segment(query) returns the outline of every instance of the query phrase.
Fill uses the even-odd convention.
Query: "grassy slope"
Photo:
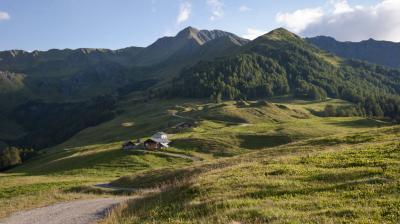
[[[145,175],[145,170],[175,170],[179,167],[188,166],[190,161],[176,158],[147,154],[127,153],[120,150],[121,142],[128,139],[145,138],[159,130],[166,130],[172,134],[173,130],[165,128],[186,119],[171,116],[175,113],[187,117],[195,118],[200,120],[196,128],[182,132],[175,133],[170,136],[174,141],[173,146],[167,150],[184,154],[191,154],[209,160],[221,157],[237,155],[283,144],[293,141],[337,133],[352,133],[375,129],[383,124],[374,121],[361,118],[321,118],[313,116],[308,109],[321,109],[327,104],[346,103],[341,101],[333,101],[319,103],[303,102],[295,102],[279,99],[279,105],[262,102],[247,102],[237,105],[233,102],[227,102],[218,105],[201,102],[189,102],[185,100],[159,101],[148,103],[135,103],[129,100],[122,102],[119,106],[123,112],[115,119],[95,127],[85,129],[66,142],[45,152],[41,157],[0,176],[0,217],[4,216],[18,210],[41,206],[57,201],[96,196],[91,194],[75,193],[70,190],[83,185],[92,185],[96,183],[104,183],[129,174],[138,173]]]
[[[137,103],[125,101],[119,105],[120,110],[124,112],[116,118],[98,126],[86,129],[82,131],[69,140],[54,149],[61,149],[94,144],[109,144],[130,139],[145,138],[157,131],[166,131],[173,134],[174,130],[168,127],[183,121],[188,120],[172,116],[175,113],[186,118],[198,120],[199,124],[195,128],[188,131],[175,133],[170,136],[175,142],[172,146],[179,150],[189,153],[195,151],[209,154],[213,149],[216,156],[233,155],[255,149],[260,149],[271,143],[262,138],[280,138],[284,143],[295,140],[342,132],[355,132],[380,126],[385,124],[362,118],[322,118],[311,115],[310,110],[321,111],[327,104],[342,105],[348,103],[338,100],[329,100],[325,102],[294,101],[290,99],[271,99],[276,103],[252,102],[238,103],[231,101],[220,104],[214,104],[201,101],[174,100],[162,101],[162,100],[149,103]],[[213,144],[218,148],[209,147]],[[253,143],[257,145],[247,145]]]
[[[190,162],[188,160],[158,155],[129,152],[123,152],[120,148],[119,144],[110,144],[76,148],[64,151],[59,151],[55,153],[49,153],[31,162],[0,175],[0,206],[1,208],[0,217],[7,215],[14,211],[41,206],[57,201],[70,200],[78,198],[94,197],[96,195],[75,193],[71,190],[76,187],[84,185],[93,185],[97,183],[104,183],[121,176],[145,170],[161,167],[172,167],[181,166]]]
[[[113,184],[125,186],[161,186],[167,184],[171,175],[179,178],[161,192],[139,200],[135,200],[116,209],[103,223],[350,223],[398,223],[400,219],[400,195],[399,191],[400,169],[400,127],[384,128],[373,131],[315,139],[263,150],[240,156],[176,170],[163,170],[119,179]]]

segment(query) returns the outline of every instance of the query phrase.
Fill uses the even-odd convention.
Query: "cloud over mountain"
[[[242,35],[243,38],[252,40],[268,32],[269,31],[263,30],[262,30],[251,28],[247,28],[246,33]]]
[[[177,23],[178,25],[188,20],[190,16],[191,12],[191,5],[190,3],[185,1],[180,4],[180,8],[179,13],[177,19]]]
[[[276,21],[280,24],[287,28],[304,36],[328,35],[340,40],[358,41],[370,38],[396,41],[400,41],[400,1],[396,0],[384,0],[372,6],[354,5],[350,5],[347,0],[333,0],[328,3],[328,7],[321,7],[300,9],[293,12],[281,12],[276,15]]]

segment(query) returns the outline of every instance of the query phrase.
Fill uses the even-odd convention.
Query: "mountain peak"
[[[264,37],[268,37],[269,39],[286,40],[296,38],[296,39],[299,38],[297,35],[291,32],[286,29],[281,27],[282,28],[279,28],[275,29],[264,35]]]
[[[176,38],[181,39],[179,38],[186,39],[190,39],[195,40],[197,44],[202,45],[212,40],[224,37],[228,37],[232,39],[241,44],[243,44],[247,42],[246,40],[235,35],[231,33],[220,30],[200,30],[191,26],[189,26],[179,32],[176,36]]]
[[[189,36],[196,36],[199,31],[199,30],[191,26],[189,26],[180,31],[177,35],[177,37],[182,36],[188,37]]]

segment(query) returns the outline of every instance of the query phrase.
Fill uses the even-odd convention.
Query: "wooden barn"
[[[144,140],[144,145],[145,149],[151,150],[155,150],[164,148],[168,148],[169,146],[170,140],[169,142],[168,137],[166,133],[162,132],[159,132],[155,134],[150,138],[145,141]]]

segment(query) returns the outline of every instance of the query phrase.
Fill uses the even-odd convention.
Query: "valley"
[[[131,47],[115,50],[86,48],[27,52],[18,50],[0,52],[0,156],[0,223],[12,223],[32,215],[40,221],[51,215],[54,222],[70,217],[110,224],[132,223],[398,223],[400,219],[399,173],[400,169],[400,70],[386,66],[384,62],[355,60],[353,56],[343,57],[320,48],[309,39],[305,39],[280,27],[251,41],[221,30],[201,30],[187,26],[174,37],[163,37],[147,47]],[[157,133],[166,133],[163,146],[153,136]],[[58,212],[69,206],[74,206],[74,214]],[[154,148],[148,148],[145,141],[151,141]]]
[[[259,170],[289,170],[279,174],[271,174],[272,180],[267,179],[265,184],[275,184],[280,175],[295,175],[291,169],[304,166],[297,160],[306,156],[311,162],[313,157],[323,156],[328,152],[336,151],[340,152],[347,147],[349,151],[367,144],[381,145],[398,136],[396,127],[389,123],[360,117],[319,117],[312,113],[325,110],[326,105],[348,105],[348,102],[332,99],[320,102],[299,100],[288,98],[272,98],[267,100],[253,101],[226,101],[222,103],[210,103],[206,101],[177,100],[142,103],[123,101],[119,105],[126,112],[111,120],[95,127],[85,129],[60,145],[45,150],[40,157],[8,171],[1,176],[1,196],[2,218],[16,211],[45,206],[55,202],[93,198],[113,197],[117,194],[133,194],[128,192],[115,192],[98,188],[94,185],[111,182],[112,186],[140,189],[162,188],[160,192],[149,196],[151,201],[171,191],[181,192],[182,185],[193,184],[204,184],[199,180],[212,181],[219,175],[228,176],[230,172],[240,175],[237,170],[247,166],[252,176],[261,171],[250,171],[255,166]],[[170,148],[164,150],[168,152],[202,158],[198,161],[159,154],[145,153],[138,151],[122,151],[121,144],[128,139],[144,138],[158,130],[163,130],[170,134],[172,142]],[[186,119],[191,118],[197,120],[197,126],[180,132],[170,127]],[[368,172],[378,175],[380,168],[372,164],[370,169],[366,164]],[[215,184],[227,184],[208,192],[218,194],[216,189],[223,189],[233,184],[216,181]],[[112,212],[112,216],[120,216],[123,221],[125,212],[132,208],[128,207],[121,214]],[[258,164],[266,160],[274,162],[265,164],[266,168],[260,168]],[[399,168],[396,164],[389,161],[389,170]],[[248,179],[240,181],[239,176],[232,179],[243,183],[251,184]],[[302,167],[299,175],[305,175],[306,169],[320,169]],[[253,222],[261,222],[262,218],[256,215]],[[328,175],[326,170],[319,170],[320,175]],[[235,188],[228,191],[233,195],[239,188]],[[342,167],[339,172],[352,172]],[[209,182],[205,182],[206,187],[215,187]],[[137,222],[148,222],[140,217]],[[259,176],[254,176],[252,181],[256,181]],[[332,179],[332,184],[341,179]],[[115,223],[122,223],[119,217]],[[225,222],[228,217],[217,222]],[[243,173],[242,179],[249,175]],[[171,116],[175,113],[182,117]],[[399,151],[394,149],[394,156]],[[254,191],[253,186],[247,190]],[[212,179],[206,176],[212,174]],[[216,195],[209,196],[218,199]],[[156,222],[166,222],[161,219]],[[133,174],[135,178],[130,179]]]

